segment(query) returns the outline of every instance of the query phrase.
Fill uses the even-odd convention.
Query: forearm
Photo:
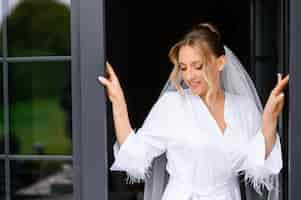
[[[272,120],[274,121],[264,121],[263,123],[262,130],[265,140],[265,159],[266,159],[272,150],[276,140],[276,134],[277,120]]]
[[[117,142],[120,144],[122,144],[126,139],[132,130],[132,128],[130,124],[127,108],[125,101],[118,103],[112,103],[112,105],[114,124]]]

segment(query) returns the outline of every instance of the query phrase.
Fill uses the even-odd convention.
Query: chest
[[[222,107],[221,110],[215,109],[215,110],[208,108],[208,111],[211,116],[212,120],[212,124],[213,122],[215,127],[216,126],[219,130],[218,132],[222,135],[224,135],[227,125],[226,121],[225,120],[224,111]]]
[[[190,107],[191,109],[183,107],[182,111],[178,113],[178,116],[173,123],[173,128],[169,145],[170,149],[181,149],[182,152],[187,153],[192,153],[192,151],[199,153],[202,152],[216,152],[218,153],[223,152],[224,149],[241,143],[245,141],[245,139],[242,134],[245,130],[244,123],[240,122],[241,117],[228,112],[226,116],[225,116],[219,112],[215,112],[209,113],[209,110],[196,109],[196,107]]]
[[[220,133],[218,132],[209,125],[208,122],[202,121],[196,121],[189,116],[183,114],[178,121],[174,123],[176,125],[172,132],[172,136],[169,142],[169,148],[174,151],[181,152],[185,155],[189,155],[195,154],[200,155],[201,152],[208,153],[209,151],[212,152],[212,150],[220,150],[223,148],[223,144],[221,140]]]

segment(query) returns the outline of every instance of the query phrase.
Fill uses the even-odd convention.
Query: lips
[[[192,81],[194,82],[190,82],[190,85],[193,87],[198,86],[200,83],[200,81]]]

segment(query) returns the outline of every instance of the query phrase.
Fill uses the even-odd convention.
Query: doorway
[[[283,58],[284,53],[279,50],[284,41],[278,39],[282,37],[279,31],[283,28],[281,24],[282,0],[276,1],[260,1],[256,0],[244,1],[222,1],[218,0],[202,1],[160,1],[127,2],[119,0],[106,1],[105,11],[106,25],[106,50],[107,58],[114,68],[124,91],[132,127],[137,128],[141,126],[150,109],[158,97],[173,67],[168,58],[168,52],[172,45],[180,39],[192,26],[202,22],[210,22],[216,25],[220,31],[224,42],[239,58],[254,81],[262,101],[265,102],[271,88],[277,79],[271,75],[276,73]],[[129,185],[125,184],[125,173],[108,172],[109,190],[109,199],[143,199],[143,184],[137,184]],[[112,146],[115,141],[113,121],[109,104],[108,108],[108,146],[108,166],[112,166],[113,158]]]

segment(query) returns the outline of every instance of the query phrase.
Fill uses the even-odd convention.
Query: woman
[[[115,160],[110,170],[126,171],[131,181],[135,182],[148,179],[154,175],[150,173],[153,164],[153,172],[160,170],[163,165],[155,165],[152,161],[157,157],[165,153],[167,158],[166,169],[169,175],[169,179],[162,195],[157,196],[147,195],[144,199],[183,200],[237,200],[241,199],[238,177],[239,173],[244,173],[246,178],[259,193],[264,185],[270,192],[275,188],[274,181],[282,166],[281,150],[279,137],[276,131],[278,117],[283,108],[284,102],[284,96],[283,91],[288,82],[288,75],[284,79],[278,74],[278,83],[272,91],[262,113],[260,103],[253,84],[237,59],[228,48],[224,46],[218,30],[208,23],[203,23],[195,27],[170,49],[169,57],[174,67],[162,95],[154,105],[144,122],[142,127],[135,131],[131,127],[128,117],[126,102],[117,77],[111,66],[107,63],[108,78],[99,77],[100,82],[106,87],[108,96],[112,104],[117,141],[114,145],[114,152]],[[151,188],[163,182],[152,180]]]

